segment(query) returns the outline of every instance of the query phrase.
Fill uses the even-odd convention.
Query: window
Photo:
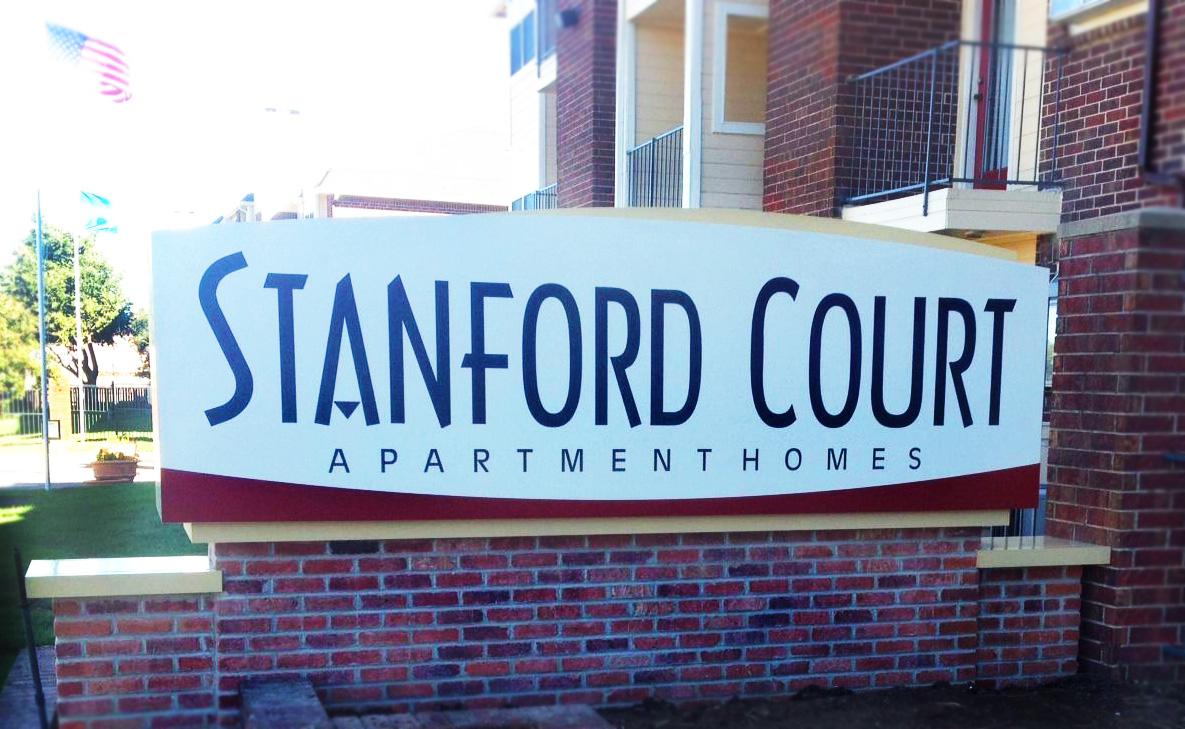
[[[510,40],[511,68],[511,75],[514,75],[522,67],[521,56],[521,24],[513,27],[511,31]]]
[[[533,11],[523,19],[522,25],[523,66],[534,60],[536,47],[535,36],[535,16]]]
[[[538,0],[538,20],[537,26],[538,35],[539,57],[540,63],[554,54],[556,38],[556,0]]]
[[[511,75],[515,74],[523,67],[534,60],[536,47],[535,32],[535,15],[533,11],[525,16],[521,21],[512,28],[510,37]]]
[[[732,3],[718,3],[715,7],[714,30],[714,68],[713,131],[720,133],[748,134],[763,135],[766,97],[766,79],[768,36],[768,10],[762,7]]]

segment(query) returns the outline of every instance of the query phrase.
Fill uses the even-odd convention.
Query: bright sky
[[[0,265],[7,265],[12,252],[31,230],[39,187],[45,221],[79,229],[85,220],[77,201],[80,188],[112,199],[119,234],[98,237],[103,251],[124,274],[125,289],[137,306],[148,304],[148,252],[151,230],[205,225],[229,210],[247,193],[286,195],[316,181],[329,167],[387,171],[404,180],[454,171],[461,200],[498,203],[506,198],[502,176],[509,136],[507,34],[495,0],[394,0],[367,2],[344,0],[330,4],[293,1],[208,0],[202,3],[140,2],[61,2],[11,3],[0,26],[0,67],[7,69],[0,162]],[[93,75],[49,61],[45,24],[48,20],[121,47],[131,68],[132,100],[119,105],[101,98]]]

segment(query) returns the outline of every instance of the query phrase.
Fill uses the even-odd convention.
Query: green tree
[[[149,352],[150,336],[150,327],[147,313],[144,309],[136,311],[132,325],[133,331],[131,338],[141,360],[140,375],[146,377],[150,376],[150,356]]]
[[[38,337],[35,317],[18,301],[6,294],[0,293],[0,392],[23,392],[28,375],[37,371],[37,355]]]
[[[47,343],[66,350],[64,358],[51,349],[52,355],[64,370],[77,378],[80,367],[85,384],[95,384],[99,371],[95,350],[95,344],[111,344],[116,337],[135,335],[135,321],[130,302],[122,291],[121,277],[99,251],[90,237],[79,239],[80,250],[83,350],[79,353],[75,339],[73,249],[74,238],[72,233],[47,225],[43,230],[43,243],[45,251],[46,327]],[[34,230],[27,238],[12,264],[0,274],[0,290],[19,302],[30,312],[37,312],[37,272],[36,235]]]

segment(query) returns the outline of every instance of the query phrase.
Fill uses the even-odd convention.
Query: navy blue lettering
[[[612,472],[625,472],[625,462],[626,464],[625,456],[626,450],[618,448],[612,450]]]
[[[405,330],[441,428],[447,427],[451,422],[450,342],[448,282],[435,281],[436,352],[436,366],[434,372],[400,275],[388,285],[388,308],[391,423],[405,423],[405,404],[403,334]]]
[[[582,340],[578,307],[573,296],[567,288],[557,284],[544,284],[535,289],[528,299],[524,315],[522,335],[522,359],[524,394],[529,411],[535,420],[546,427],[560,427],[569,422],[575,414],[579,401],[582,378]],[[538,388],[537,355],[537,326],[542,303],[550,297],[560,302],[564,310],[567,323],[569,354],[569,373],[568,390],[565,403],[557,413],[549,412],[542,404]]]
[[[842,448],[837,456],[833,448],[828,448],[827,463],[827,470],[847,470],[847,465],[846,460],[847,452],[847,448]]]
[[[784,462],[787,469],[793,471],[798,470],[802,464],[802,454],[800,450],[796,448],[792,448],[787,450],[784,456]],[[791,467],[791,457],[793,454],[796,459],[795,464]]]
[[[743,455],[742,470],[747,472],[747,467],[750,462],[754,465],[754,471],[759,470],[759,449],[754,449],[754,454],[751,458],[748,454],[747,449],[743,449]]]
[[[389,465],[394,465],[397,461],[398,455],[396,449],[384,448],[380,450],[380,469],[381,473],[386,473],[386,467]]]
[[[487,464],[490,454],[488,450],[478,448],[473,451],[474,465],[474,473],[478,472],[479,466],[482,472],[488,473],[489,471]]]
[[[583,449],[576,449],[575,454],[570,454],[569,449],[562,449],[561,460],[561,472],[569,471],[572,472],[578,471],[583,472]]]
[[[250,369],[217,300],[217,288],[222,279],[229,274],[247,267],[246,259],[240,251],[219,259],[209,266],[201,278],[198,289],[199,302],[208,322],[234,377],[235,389],[230,399],[224,404],[205,411],[209,424],[214,426],[234,418],[246,408],[253,394],[253,377]]]
[[[506,283],[493,283],[475,282],[470,284],[471,294],[471,352],[463,357],[461,367],[472,369],[472,408],[474,424],[486,424],[486,369],[508,369],[508,356],[504,354],[488,354],[485,349],[485,298],[513,298],[511,287]]]
[[[973,422],[962,376],[969,367],[973,358],[976,338],[975,313],[970,304],[964,300],[955,298],[940,298],[938,305],[938,318],[934,425],[944,425],[946,394],[946,372],[948,364],[948,342],[950,319],[951,313],[957,313],[963,320],[965,334],[962,352],[957,360],[949,363],[950,373],[964,427],[969,427]]]
[[[872,470],[884,470],[885,452],[885,448],[881,447],[876,447],[873,449],[872,460]]]
[[[666,449],[665,454],[660,449],[656,448],[653,451],[654,460],[653,469],[657,473],[660,463],[661,463],[663,470],[670,473],[671,467],[671,453],[670,448]]]
[[[766,313],[770,301],[775,294],[782,293],[789,295],[793,301],[796,297],[800,286],[793,280],[785,277],[770,279],[761,289],[756,300],[752,319],[751,336],[750,368],[751,390],[754,405],[761,420],[770,427],[783,428],[795,423],[796,417],[792,404],[782,413],[776,413],[769,407],[765,392],[764,380],[765,332]]]
[[[690,418],[697,404],[701,386],[702,368],[702,335],[700,321],[697,310],[691,298],[684,292],[676,290],[655,290],[651,292],[651,389],[650,416],[651,425],[670,426],[682,424]],[[690,338],[689,347],[689,371],[688,392],[684,403],[677,411],[669,412],[664,409],[664,351],[665,307],[669,304],[682,308],[688,318]]]
[[[595,295],[595,424],[606,425],[608,421],[608,373],[610,361],[630,426],[637,427],[641,422],[638,410],[625,370],[637,359],[640,342],[640,317],[638,305],[632,295],[620,288],[596,287]],[[610,302],[621,306],[626,316],[626,342],[623,351],[618,355],[610,357],[608,353],[608,306]]]
[[[424,473],[428,472],[429,468],[435,467],[440,473],[444,473],[444,468],[439,454],[437,449],[430,449],[424,469]]]
[[[809,351],[809,393],[813,411],[818,422],[828,428],[840,428],[847,424],[855,412],[858,401],[861,374],[860,370],[862,350],[860,321],[857,309],[851,298],[843,294],[833,293],[823,298],[815,312],[811,327]],[[849,329],[849,361],[848,388],[844,405],[837,414],[828,412],[822,398],[821,373],[822,365],[821,361],[822,333],[827,314],[834,308],[842,310],[846,316]]]
[[[993,326],[989,404],[989,426],[999,425],[1000,413],[1001,389],[1003,354],[1004,320],[1005,314],[1014,310],[1016,303],[1016,299],[989,299],[985,307],[985,311],[993,314]]]
[[[295,335],[293,301],[293,290],[304,289],[308,276],[301,274],[290,274],[268,273],[263,287],[276,289],[277,293],[282,423],[297,423],[297,402],[295,368]]]
[[[885,397],[884,367],[886,340],[885,296],[877,296],[874,301],[873,349],[872,358],[872,409],[877,422],[888,428],[900,428],[910,426],[918,417],[922,402],[926,300],[923,296],[915,298],[912,349],[912,365],[910,399],[907,408],[900,414],[889,413],[884,403]]]
[[[371,425],[378,424],[379,420],[376,401],[365,349],[357,307],[349,273],[339,281],[336,288],[315,418],[316,424],[329,425],[333,404],[342,339],[345,334],[349,336],[352,357],[366,424]]]

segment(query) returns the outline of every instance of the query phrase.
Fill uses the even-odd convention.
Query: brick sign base
[[[787,696],[808,685],[862,688],[931,684],[936,681],[1029,684],[1076,672],[1081,571],[1076,567],[981,570],[975,566],[982,528],[927,529],[234,544],[212,546],[213,565],[224,572],[224,592],[220,595],[55,600],[61,728],[238,725],[238,686],[247,677],[308,677],[330,710],[373,709],[398,711],[563,704],[624,705],[651,697],[682,701],[719,701],[734,696]]]

